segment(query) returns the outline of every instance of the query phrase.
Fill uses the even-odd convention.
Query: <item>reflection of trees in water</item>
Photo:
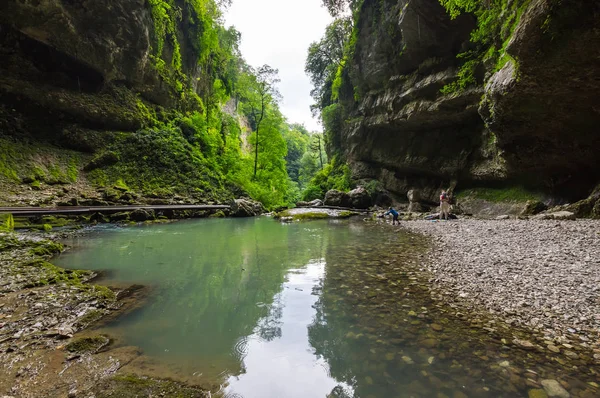
[[[271,341],[282,336],[282,329],[283,323],[281,320],[283,313],[283,309],[284,307],[282,299],[282,294],[278,293],[275,297],[267,315],[259,320],[255,332],[262,339],[266,341]]]
[[[254,220],[225,220],[208,223],[205,230],[184,231],[183,235],[166,235],[156,238],[152,262],[167,264],[151,271],[161,273],[157,278],[161,286],[152,302],[135,321],[131,322],[128,334],[140,339],[137,345],[142,345],[150,353],[164,353],[167,346],[171,355],[202,358],[208,358],[233,354],[241,363],[245,349],[242,339],[256,332],[267,341],[281,337],[281,320],[283,305],[281,291],[285,276],[291,268],[300,268],[306,265],[311,258],[321,257],[319,241],[326,228],[315,226],[313,231],[306,231],[307,226],[297,225],[283,226],[271,220],[258,219]],[[145,269],[146,264],[137,264],[139,273],[151,272]],[[179,255],[178,263],[173,263],[174,254]],[[122,261],[131,261],[125,255]],[[137,247],[144,252],[145,247]]]
[[[350,322],[346,314],[351,313],[351,307],[345,307],[339,296],[332,292],[331,284],[339,285],[343,279],[339,274],[347,271],[345,263],[352,246],[358,243],[350,241],[351,230],[344,233],[338,233],[330,236],[330,240],[325,250],[325,256],[326,266],[324,278],[315,290],[320,292],[320,296],[314,307],[316,312],[313,323],[308,326],[309,343],[314,349],[317,356],[325,359],[329,366],[330,375],[339,382],[355,387],[356,383],[355,377],[357,369],[353,369],[353,363],[356,358],[355,354],[349,345],[346,336]],[[332,390],[330,397],[342,398],[353,395],[338,385]]]
[[[335,235],[326,250],[326,271],[320,287],[321,295],[315,305],[316,314],[313,323],[308,327],[309,341],[318,356],[324,358],[329,365],[330,375],[340,383],[330,394],[329,398],[345,398],[355,396],[389,396],[389,384],[394,382],[390,376],[396,372],[391,363],[385,361],[385,352],[375,351],[375,340],[386,339],[380,336],[377,323],[370,323],[363,318],[366,314],[364,290],[366,285],[362,274],[385,253],[386,245],[392,242],[377,242],[364,231],[349,229],[348,236]]]

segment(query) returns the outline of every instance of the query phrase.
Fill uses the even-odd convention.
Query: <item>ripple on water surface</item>
[[[109,270],[107,283],[140,283],[154,286],[153,295],[141,309],[101,330],[117,337],[118,344],[139,346],[145,354],[131,363],[123,370],[156,376],[169,377],[196,384],[217,382],[223,386],[220,392],[228,397],[465,397],[509,397],[526,395],[539,378],[554,378],[556,368],[544,357],[507,351],[501,341],[503,330],[488,333],[451,317],[447,308],[430,300],[422,275],[408,263],[423,250],[422,238],[380,226],[351,221],[339,222],[318,221],[285,225],[266,218],[240,220],[217,219],[182,222],[174,224],[105,230],[69,243],[78,248],[61,256],[57,262],[64,267]],[[580,381],[573,372],[562,375],[573,383]]]

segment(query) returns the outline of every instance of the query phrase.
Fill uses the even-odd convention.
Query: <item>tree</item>
[[[324,36],[318,42],[314,42],[310,45],[305,66],[305,71],[310,78],[314,88],[311,92],[311,95],[316,102],[311,108],[314,114],[318,114],[320,110],[331,104],[332,90],[332,86],[339,68],[341,67],[344,60],[345,51],[353,28],[353,23],[351,17],[336,18],[336,20],[327,26]]]
[[[300,177],[301,159],[308,150],[309,148],[310,135],[306,128],[302,125],[298,124],[291,124],[284,132],[284,138],[286,142],[288,151],[286,156],[287,172],[292,181],[300,183]]]
[[[327,8],[331,15],[335,17],[340,15],[349,10],[354,11],[362,2],[362,0],[322,0],[322,4]]]
[[[271,67],[265,64],[257,69],[249,67],[249,71],[245,76],[245,86],[242,91],[242,99],[250,120],[253,125],[255,134],[254,163],[253,179],[256,179],[258,164],[258,158],[260,143],[260,132],[261,126],[267,114],[268,107],[273,104],[277,104],[280,98],[276,85],[280,80],[278,77],[278,70]]]

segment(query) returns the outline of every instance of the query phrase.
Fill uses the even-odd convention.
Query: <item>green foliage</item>
[[[521,16],[532,0],[491,0],[487,1],[475,0],[439,0],[453,19],[464,12],[473,13],[477,18],[477,27],[471,34],[471,41],[475,46],[475,50],[460,54],[456,57],[463,60],[456,81],[442,88],[441,93],[448,94],[463,90],[468,87],[476,84],[475,71],[485,61],[496,65],[495,71],[500,70],[505,64],[511,60],[518,64],[506,51],[508,45]]]
[[[303,125],[291,125],[283,131],[283,136],[286,142],[287,149],[286,162],[286,167],[288,175],[292,181],[300,184],[300,172],[302,165],[301,161],[303,157],[307,152],[309,147],[310,137],[309,133]]]
[[[323,170],[317,172],[308,185],[303,193],[303,200],[308,201],[316,199],[323,199],[327,191],[334,189],[342,191],[349,191],[353,185],[350,170],[346,164],[342,164],[335,156],[331,163],[326,165]]]
[[[353,27],[353,20],[349,17],[342,17],[335,20],[327,27],[324,36],[320,41],[312,43],[309,48],[305,66],[305,71],[309,76],[314,87],[310,94],[316,102],[312,110],[316,113],[336,100],[341,82],[342,70],[347,59],[348,42],[350,38]]]
[[[441,90],[441,94],[450,94],[464,89],[475,84],[476,84],[475,72],[476,68],[480,65],[480,59],[474,59],[468,61],[463,64],[458,73],[458,77],[456,81],[445,86]]]

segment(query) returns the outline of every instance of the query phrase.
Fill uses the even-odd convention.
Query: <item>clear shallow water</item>
[[[250,219],[212,219],[181,222],[172,224],[104,229],[66,243],[78,248],[64,254],[53,262],[64,267],[110,271],[105,283],[145,284],[154,288],[148,302],[139,310],[100,330],[117,338],[117,344],[139,346],[145,354],[122,370],[154,376],[169,377],[196,384],[211,383],[223,386],[222,393],[230,397],[461,397],[511,397],[527,395],[527,368],[544,378],[553,378],[555,370],[547,358],[511,352],[501,343],[502,328],[492,333],[451,317],[450,309],[431,301],[420,273],[407,264],[421,251],[422,243],[419,239],[385,226],[348,221],[320,221],[284,224],[265,218]],[[511,368],[498,365],[509,360]]]

